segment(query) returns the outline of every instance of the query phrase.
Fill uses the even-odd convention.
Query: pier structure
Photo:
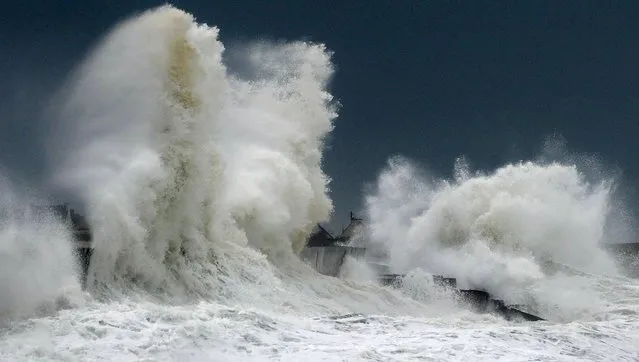
[[[397,274],[391,274],[387,266],[367,254],[367,248],[352,246],[348,244],[355,236],[360,237],[359,233],[363,226],[362,219],[357,218],[351,213],[350,223],[339,236],[334,236],[319,224],[310,236],[306,247],[301,253],[300,258],[310,265],[321,274],[338,277],[345,260],[350,257],[367,262],[377,273],[380,284],[393,287],[402,287],[403,275]],[[479,312],[494,312],[508,319],[518,318],[531,321],[541,320],[542,318],[526,312],[519,306],[506,305],[502,300],[495,298],[485,291],[481,290],[466,290],[457,288],[456,279],[437,275],[432,278],[436,285],[450,289],[454,291],[458,301],[462,302]],[[33,208],[38,212],[51,213],[69,226],[73,233],[74,239],[74,251],[81,269],[83,287],[85,283],[93,251],[92,244],[92,234],[88,224],[82,216],[66,204],[58,205],[40,206]],[[627,244],[609,244],[601,246],[620,261],[629,265],[630,273],[639,278],[639,243],[629,243]]]

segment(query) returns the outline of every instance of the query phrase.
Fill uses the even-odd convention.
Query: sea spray
[[[78,276],[78,267],[72,248],[72,235],[68,225],[47,204],[47,200],[20,192],[5,175],[0,174],[0,323],[17,318],[30,317],[35,314],[50,313],[62,308],[82,305],[83,299]]]
[[[540,309],[553,305],[563,309],[551,311],[564,317],[577,309],[580,314],[598,309],[597,294],[582,287],[571,276],[551,275],[548,265],[566,265],[580,271],[608,275],[617,275],[616,265],[599,246],[606,241],[605,227],[610,220],[612,205],[611,180],[602,179],[595,183],[589,183],[576,166],[570,164],[525,162],[507,165],[487,174],[473,173],[462,159],[456,165],[455,180],[429,179],[406,159],[394,158],[380,175],[375,189],[366,199],[369,247],[386,257],[394,272],[405,273],[415,269],[456,277],[461,288],[483,289],[509,302],[533,305]],[[580,309],[572,302],[575,297],[588,305]]]

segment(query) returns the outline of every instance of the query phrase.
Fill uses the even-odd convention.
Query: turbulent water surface
[[[402,289],[377,286],[367,265],[350,259],[339,278],[320,276],[296,257],[315,224],[330,217],[329,180],[321,169],[324,138],[330,133],[338,108],[326,89],[333,72],[330,53],[323,45],[298,42],[280,44],[260,43],[234,48],[226,63],[217,29],[196,23],[192,16],[167,5],[127,20],[113,29],[77,69],[56,100],[52,115],[56,120],[49,146],[55,186],[80,197],[94,234],[94,253],[85,291],[80,288],[68,229],[51,218],[13,210],[30,200],[3,178],[1,185],[3,218],[0,233],[0,300],[0,360],[138,361],[361,360],[554,360],[633,361],[639,359],[639,282],[623,276],[598,244],[618,241],[632,226],[620,220],[612,180],[586,178],[580,168],[569,163],[523,163],[506,166],[491,174],[474,174],[460,162],[454,181],[431,181],[408,162],[393,158],[366,199],[368,226],[354,242],[363,242],[396,272],[408,274]],[[526,305],[549,320],[537,323],[509,322],[490,314],[476,314],[454,304],[451,295],[433,286],[432,274],[454,275],[462,286],[485,289],[509,302]]]

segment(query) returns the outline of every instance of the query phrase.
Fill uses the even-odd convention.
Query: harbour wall
[[[334,276],[338,276],[341,268],[346,258],[351,257],[358,259],[364,259],[366,255],[366,249],[361,247],[354,247],[348,246],[334,245],[332,246],[326,246],[308,247],[303,250],[300,255],[301,259],[310,265],[320,273],[325,275]],[[628,276],[635,277],[639,277],[639,244],[618,244],[606,247],[607,251],[615,257]],[[78,241],[76,244],[76,253],[79,260],[82,271],[83,277],[85,277],[89,267],[92,252],[92,248],[89,241]],[[385,270],[383,265],[369,261],[369,264],[377,270],[379,274],[386,274],[390,272]]]

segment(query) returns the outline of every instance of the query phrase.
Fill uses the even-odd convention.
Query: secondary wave
[[[601,280],[574,277],[577,271],[612,276],[618,276],[616,264],[600,247],[600,243],[620,241],[608,239],[614,235],[622,235],[606,229],[611,225],[621,227],[620,219],[613,220],[616,204],[612,200],[614,180],[608,179],[589,182],[577,166],[569,164],[524,162],[504,166],[489,174],[473,173],[462,158],[457,162],[454,180],[429,179],[425,173],[404,158],[393,158],[379,177],[374,190],[365,200],[369,224],[365,232],[369,247],[385,257],[395,272],[406,273],[416,269],[457,277],[461,287],[484,289],[510,302],[528,305],[536,305],[537,309],[560,309],[543,312],[561,315],[555,317],[569,319],[599,310],[602,303],[596,289]],[[555,274],[558,270],[569,271]]]

